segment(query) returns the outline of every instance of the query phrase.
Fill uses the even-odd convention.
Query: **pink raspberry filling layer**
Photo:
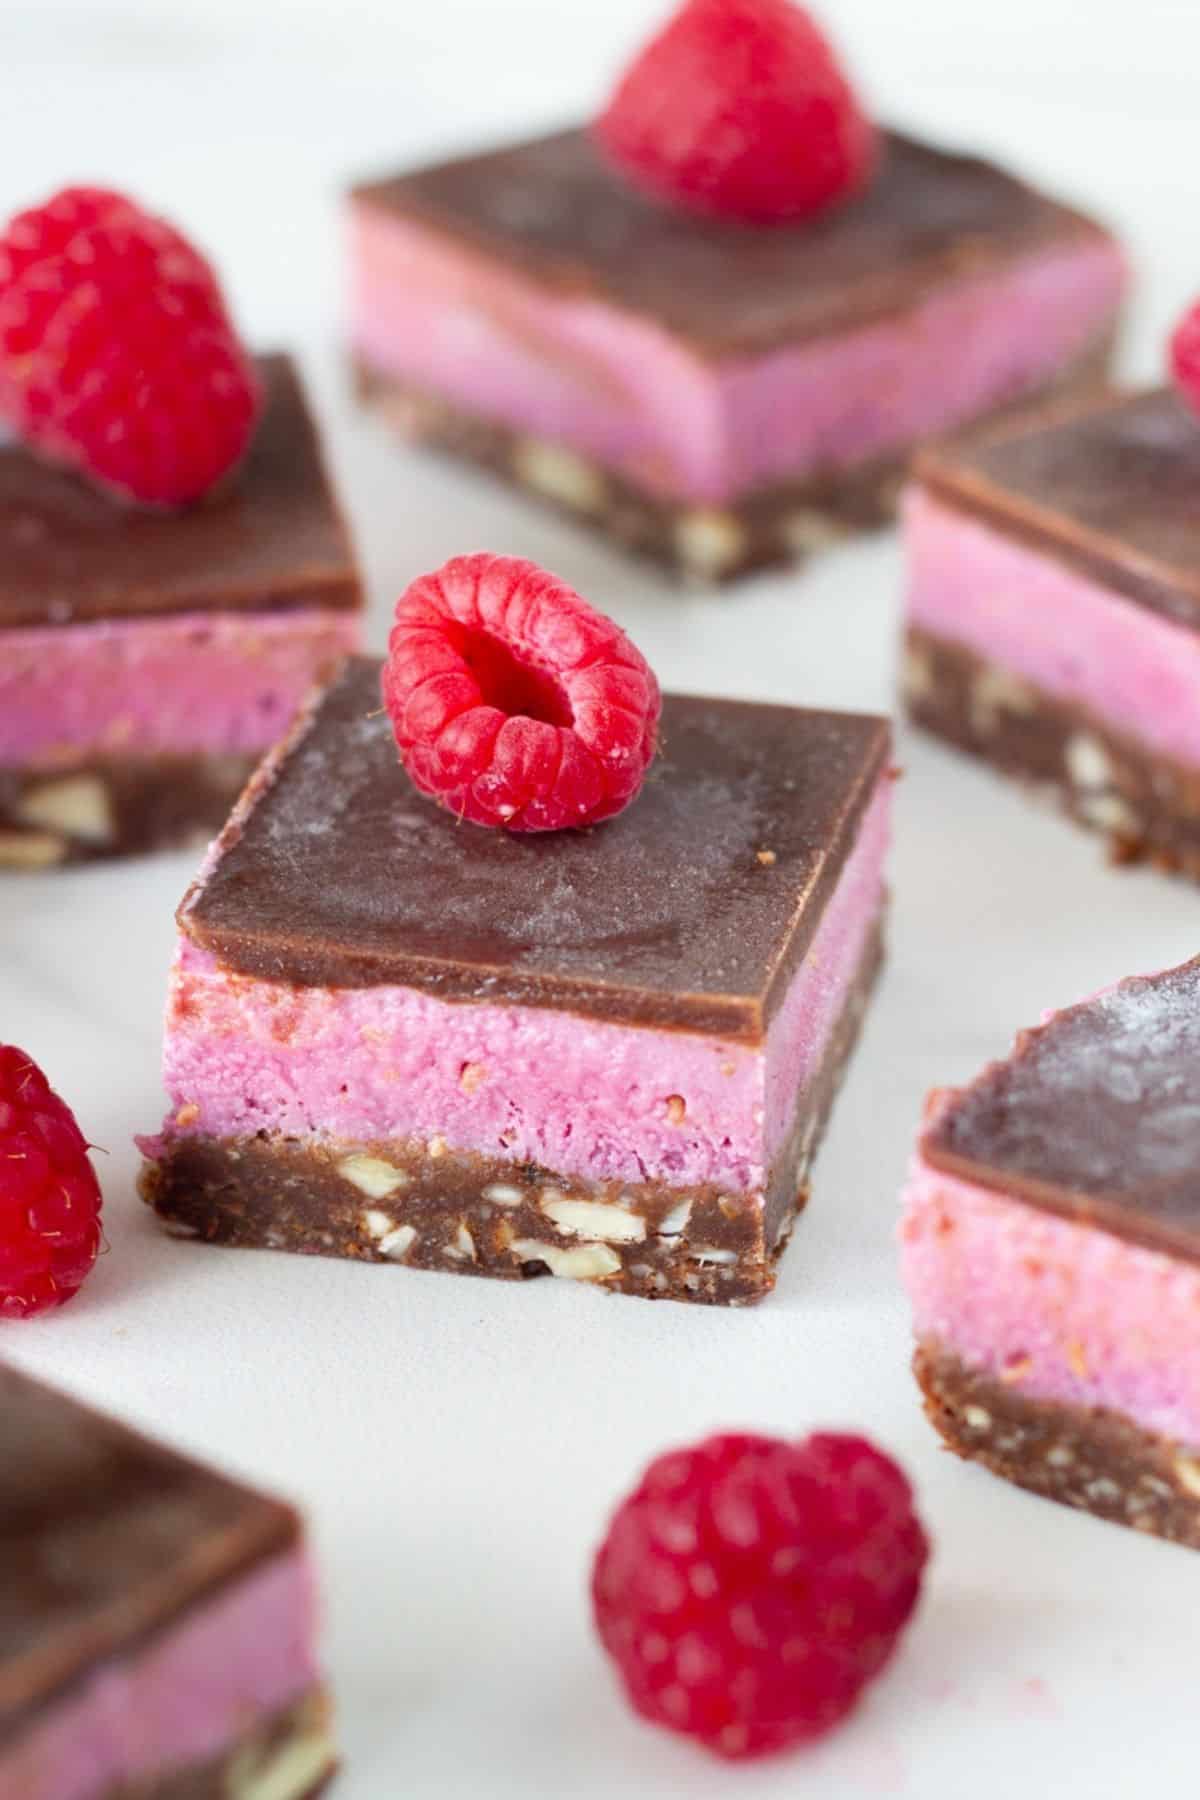
[[[314,1688],[319,1680],[312,1653],[314,1625],[313,1583],[304,1557],[293,1554],[278,1558],[215,1599],[198,1606],[130,1659],[99,1668],[67,1696],[50,1704],[27,1729],[0,1751],[0,1794],[22,1800],[95,1800],[147,1786],[175,1771],[214,1760]]]
[[[906,498],[904,512],[909,565],[907,614],[910,625],[964,648],[1025,679],[1053,698],[1081,706],[1165,756],[1200,767],[1200,635],[1165,619],[1034,550],[914,489]]]
[[[1026,257],[1001,274],[950,282],[901,318],[758,355],[709,360],[647,319],[594,300],[551,293],[415,224],[389,221],[360,206],[351,211],[351,339],[366,366],[440,396],[466,412],[569,447],[659,496],[706,503],[725,502],[760,487],[879,458],[1039,388],[1097,341],[1116,315],[1127,276],[1116,246],[1092,242]]]
[[[255,613],[204,613],[10,629],[0,638],[0,768],[51,768],[72,763],[82,754],[237,753],[262,751],[278,739],[321,671],[358,646],[359,626],[356,614],[316,609]]]
[[[688,1034],[627,1027],[542,1008],[447,1002],[396,984],[360,989],[305,988],[230,975],[184,935],[179,940],[169,990],[164,1062],[171,1107],[161,1140],[144,1140],[141,1147],[152,1159],[182,1134],[221,1138],[265,1132],[356,1141],[441,1138],[448,1148],[525,1161],[590,1180],[719,1186],[737,1192],[760,1190],[795,1116],[798,1095],[818,1070],[880,912],[889,828],[890,780],[885,778],[869,805],[818,930],[761,1047]]]
[[[1200,1447],[1200,1267],[1125,1242],[1101,1230],[1062,1219],[934,1169],[917,1156],[910,1178],[901,1230],[903,1276],[913,1307],[916,1334],[955,1354],[968,1366],[1014,1384],[1022,1394],[1052,1402],[1111,1409],[1148,1431]]]

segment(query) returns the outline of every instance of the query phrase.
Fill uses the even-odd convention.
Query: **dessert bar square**
[[[1162,865],[1200,875],[1200,423],[1166,390],[1111,397],[1102,405],[1051,417],[971,447],[943,448],[923,455],[905,512],[909,570],[906,673],[907,707],[918,724],[1002,770],[1052,793],[1071,816],[1106,833],[1119,859],[1149,856]]]
[[[928,1413],[953,1450],[1038,1493],[1196,1548],[1200,1540],[1200,960],[1174,970],[1126,981],[1020,1035],[1011,1058],[991,1066],[966,1089],[933,1095],[914,1165],[902,1230],[905,1279],[915,1310],[917,1366]]]
[[[902,467],[915,443],[1061,385],[1093,386],[1106,362],[1126,276],[1119,246],[1099,225],[987,163],[887,133],[878,174],[865,193],[833,213],[796,225],[763,227],[702,217],[648,201],[602,160],[587,132],[577,129],[363,185],[352,194],[352,344],[363,387],[406,432],[441,445],[562,506],[624,544],[702,578],[723,579],[815,549],[840,533],[890,516]]]
[[[623,815],[591,831],[518,835],[464,825],[417,794],[399,766],[388,720],[379,712],[379,664],[355,659],[258,774],[183,904],[167,1014],[165,1071],[171,1106],[161,1137],[146,1142],[145,1196],[174,1230],[206,1239],[509,1277],[552,1273],[638,1294],[737,1303],[766,1293],[807,1188],[808,1170],[879,964],[891,777],[889,725],[880,718],[676,696],[665,700],[661,755],[640,797]]]
[[[267,402],[257,435],[244,463],[218,494],[191,510],[170,514],[125,507],[16,447],[0,448],[0,868],[35,868],[211,837],[261,755],[285,730],[314,680],[357,644],[361,594],[354,556],[296,371],[286,356],[262,360]]]
[[[313,1595],[299,1519],[289,1508],[239,1486],[6,1367],[0,1367],[0,1790],[12,1800],[216,1800],[223,1795],[298,1800],[319,1793],[336,1764],[325,1701],[313,1655]]]

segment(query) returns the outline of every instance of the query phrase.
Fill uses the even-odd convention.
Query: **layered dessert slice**
[[[186,511],[165,513],[126,506],[15,445],[0,448],[0,868],[30,869],[207,838],[218,829],[258,758],[285,730],[314,680],[358,642],[361,594],[354,556],[295,367],[284,355],[263,358],[264,412],[246,459],[218,493]]]
[[[991,1066],[968,1088],[933,1095],[917,1152],[902,1227],[903,1269],[915,1316],[917,1374],[931,1419],[952,1449],[1033,1491],[1152,1533],[1200,1548],[1200,960],[1162,974],[1127,980],[1021,1034],[1009,1059]]]
[[[314,1657],[313,1585],[298,1518],[288,1507],[254,1493],[9,1369],[0,1367],[0,1792],[14,1800],[267,1800],[302,1800],[321,1791],[336,1766],[325,1699]]]
[[[588,131],[576,129],[360,186],[351,197],[351,337],[362,387],[406,433],[442,446],[557,504],[622,543],[703,579],[722,579],[794,557],[891,514],[901,471],[915,443],[1057,388],[1093,387],[1105,367],[1126,277],[1120,248],[1101,226],[987,163],[888,133],[870,186],[835,212],[768,227],[665,206],[647,198],[604,160]]]
[[[145,1143],[144,1195],[173,1230],[204,1239],[499,1276],[562,1275],[635,1294],[734,1303],[764,1295],[807,1189],[808,1170],[879,964],[891,771],[886,720],[682,696],[665,700],[662,754],[635,806],[596,829],[523,835],[471,826],[420,796],[398,765],[389,720],[379,710],[379,665],[356,658],[258,773],[183,904],[167,1011],[165,1071],[171,1106],[160,1137]]]
[[[917,723],[956,746],[1055,796],[1067,814],[1105,833],[1120,860],[1148,856],[1164,867],[1200,874],[1200,422],[1172,390],[1120,395],[972,445],[934,449],[920,458],[905,513],[909,564],[905,682],[908,709]]]

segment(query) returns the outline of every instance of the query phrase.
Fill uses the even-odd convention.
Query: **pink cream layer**
[[[142,1142],[146,1155],[159,1156],[164,1144],[188,1133],[221,1137],[267,1132],[355,1141],[441,1138],[448,1148],[526,1161],[587,1179],[759,1191],[792,1121],[798,1096],[819,1067],[882,905],[890,794],[886,777],[872,800],[812,944],[761,1047],[708,1037],[621,1026],[536,1007],[451,1003],[399,985],[359,989],[300,988],[231,976],[183,935],[177,948],[166,1014],[165,1079],[172,1106],[161,1139]]]
[[[440,396],[467,412],[572,448],[658,496],[716,504],[766,485],[870,460],[966,421],[1041,386],[1098,340],[1115,318],[1127,277],[1118,248],[1101,238],[1038,253],[995,275],[950,281],[905,315],[847,333],[755,355],[708,360],[649,319],[594,300],[549,291],[414,224],[389,220],[361,205],[352,212],[351,338],[367,367]]]
[[[932,1339],[973,1368],[1013,1383],[1015,1391],[1043,1400],[1116,1410],[1146,1430],[1200,1447],[1200,1267],[1125,1242],[1093,1227],[1070,1222],[936,1170],[917,1157],[911,1176],[901,1229],[902,1267],[919,1339]]]
[[[301,1554],[289,1554],[259,1570],[216,1599],[199,1606],[131,1658],[101,1666],[63,1699],[53,1702],[0,1755],[0,1794],[22,1800],[91,1800],[140,1788],[174,1771],[211,1761],[315,1687],[318,1677],[312,1653],[314,1604],[311,1575]]]
[[[918,488],[905,501],[905,531],[908,555],[908,623],[969,650],[1059,700],[1080,705],[1157,752],[1190,765],[1200,765],[1200,634],[1179,626],[995,530],[936,501]]]
[[[359,623],[356,613],[317,609],[257,613],[201,613],[56,626],[21,627],[4,632],[0,652],[0,768],[52,768],[76,762],[81,754],[230,753],[262,751],[279,738],[319,673],[358,645]]]

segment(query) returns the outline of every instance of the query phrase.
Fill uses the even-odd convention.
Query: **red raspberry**
[[[177,507],[198,501],[244,455],[257,421],[261,397],[258,376],[235,334],[212,268],[181,234],[119,194],[99,189],[65,189],[44,206],[16,216],[0,238],[0,409],[33,450],[79,470],[105,489],[149,506]]]
[[[480,553],[453,559],[437,572],[417,579],[398,602],[381,686],[403,763],[415,785],[464,820],[525,832],[589,826],[623,811],[638,792],[654,755],[661,702],[657,679],[626,634],[558,579],[526,560]]]
[[[1200,301],[1188,310],[1178,324],[1170,340],[1169,358],[1172,377],[1178,391],[1193,410],[1200,412]]]
[[[35,1063],[17,1048],[0,1044],[0,1317],[23,1318],[71,1300],[90,1272],[100,1249],[100,1190],[83,1137],[69,1108],[52,1089]]]
[[[633,1707],[651,1721],[697,1739],[715,1753],[734,1759],[762,1755],[815,1739],[837,1724],[888,1659],[917,1599],[929,1547],[904,1474],[892,1460],[858,1437],[819,1433],[798,1444],[752,1435],[720,1435],[657,1459],[616,1512],[593,1572],[593,1603],[600,1637],[622,1673]]]
[[[656,195],[692,209],[764,223],[804,219],[851,195],[866,185],[876,160],[876,133],[842,71],[832,47],[806,10],[786,0],[688,0],[627,71],[595,129],[601,146],[630,179]]]

